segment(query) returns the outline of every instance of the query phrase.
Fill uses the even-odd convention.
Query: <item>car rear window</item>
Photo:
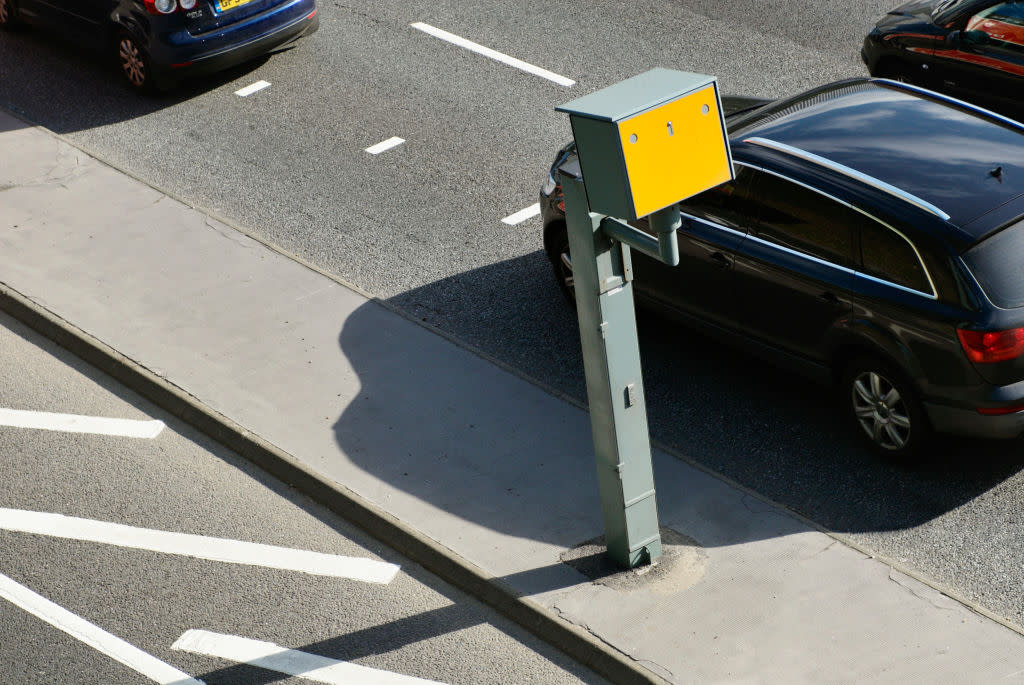
[[[1003,308],[1016,308],[1024,306],[1024,219],[1018,221],[981,242],[967,251],[963,256],[964,261],[990,300],[997,306]]]

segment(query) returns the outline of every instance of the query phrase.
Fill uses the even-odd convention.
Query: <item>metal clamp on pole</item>
[[[677,266],[679,262],[678,240],[676,231],[681,227],[681,217],[678,207],[674,205],[653,213],[649,216],[650,225],[657,237],[653,237],[642,231],[618,219],[607,217],[601,222],[601,228],[607,235],[671,266]]]

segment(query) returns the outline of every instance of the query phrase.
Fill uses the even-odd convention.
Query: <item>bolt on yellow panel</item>
[[[662,209],[733,178],[716,91],[713,84],[680,98],[622,121],[618,125],[626,171],[636,216],[641,217]]]

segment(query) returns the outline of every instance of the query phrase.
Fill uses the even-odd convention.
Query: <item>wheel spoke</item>
[[[898,449],[903,447],[905,443],[905,439],[892,423],[885,425],[885,431],[890,439],[891,446]]]
[[[888,409],[894,409],[901,400],[900,394],[895,387],[892,387],[882,400]]]
[[[874,415],[874,409],[870,406],[861,406],[859,405],[854,408],[855,413],[859,418],[864,419],[871,419]]]
[[[865,403],[870,404],[872,403],[873,398],[869,390],[861,379],[858,378],[853,385],[855,391]]]
[[[884,424],[876,419],[873,423],[871,433],[872,439],[877,443],[884,446],[883,432],[884,428]]]
[[[882,386],[882,379],[879,375],[872,372],[869,375],[869,380],[871,392],[871,398],[874,402],[883,397]]]
[[[893,413],[890,417],[891,423],[901,428],[905,429],[909,429],[911,424],[908,416],[901,414]]]

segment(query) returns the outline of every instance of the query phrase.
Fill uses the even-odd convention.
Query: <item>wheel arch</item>
[[[906,344],[888,331],[868,321],[860,321],[855,323],[834,340],[830,357],[833,384],[838,384],[849,365],[858,358],[872,357],[877,358],[904,375],[920,394],[920,379],[923,373],[920,364]]]

